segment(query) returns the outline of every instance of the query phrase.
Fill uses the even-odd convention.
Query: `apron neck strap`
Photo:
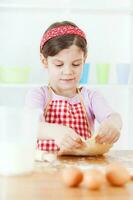
[[[82,106],[82,108],[86,117],[86,119],[88,126],[88,130],[91,134],[92,132],[92,126],[91,121],[87,113],[86,108],[84,103],[83,98],[80,91],[80,88],[77,88],[77,91],[79,96],[80,102]]]

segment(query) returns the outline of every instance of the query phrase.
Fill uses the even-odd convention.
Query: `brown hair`
[[[81,48],[85,55],[87,54],[87,43],[85,39],[78,35],[70,34],[67,35],[63,35],[55,37],[46,42],[41,50],[41,47],[40,50],[40,54],[41,52],[46,59],[49,56],[54,56],[60,52],[61,50],[69,48],[71,45],[75,45],[80,48]],[[64,21],[62,22],[58,22],[54,23],[51,25],[49,27],[45,32],[45,33],[49,30],[53,28],[58,27],[64,25],[70,25],[76,27],[78,27],[75,24],[69,21]]]

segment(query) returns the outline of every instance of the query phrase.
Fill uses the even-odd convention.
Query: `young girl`
[[[95,118],[100,123],[100,127],[95,138],[97,143],[115,143],[119,138],[122,124],[120,115],[112,110],[103,97],[99,92],[91,90],[86,87],[78,87],[84,65],[87,55],[87,40],[84,32],[72,22],[64,21],[52,24],[45,32],[41,40],[40,47],[40,57],[44,68],[47,68],[49,75],[49,85],[36,88],[28,93],[26,100],[27,106],[41,109],[42,115],[39,130],[37,145],[38,149],[45,151],[57,151],[62,154],[75,148],[81,148],[84,143],[82,138],[86,140],[92,136]]]

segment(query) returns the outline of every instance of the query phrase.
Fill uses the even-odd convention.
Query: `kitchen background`
[[[114,145],[113,149],[133,149],[133,69],[133,57],[132,59],[133,51],[133,4],[133,0],[57,0],[53,1],[47,0],[15,0],[0,0],[0,105],[20,105],[24,106],[25,95],[29,89],[42,84],[47,84],[47,71],[43,69],[39,59],[39,47],[40,39],[45,29],[52,23],[56,21],[69,20],[74,22],[82,28],[86,33],[89,45],[89,55],[86,62],[89,63],[89,70],[86,85],[91,88],[97,89],[102,92],[114,109],[122,114],[123,122],[123,126],[121,138],[118,143]],[[102,82],[98,82],[97,69],[98,64],[110,67],[108,81]],[[117,69],[119,63],[122,70],[125,66],[124,76],[127,76],[128,81],[120,80],[118,78],[118,73]]]

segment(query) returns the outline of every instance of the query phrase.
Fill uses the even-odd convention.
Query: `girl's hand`
[[[121,120],[118,116],[114,115],[112,115],[101,123],[98,133],[95,138],[96,142],[101,144],[103,143],[107,143],[111,144],[116,142],[119,138],[120,136],[121,124]]]
[[[61,155],[65,152],[70,152],[72,149],[79,148],[85,143],[81,140],[81,138],[72,128],[59,124],[52,124],[45,122],[45,123],[43,122],[39,124],[39,128],[38,133],[39,131],[38,138],[43,139],[54,139],[56,143],[60,148],[59,154]]]
[[[72,130],[70,131],[66,134],[64,136],[62,139],[62,140],[60,144],[60,152],[59,150],[58,155],[63,155],[63,153],[71,152],[73,149],[80,148],[84,145],[84,143],[79,135]]]

